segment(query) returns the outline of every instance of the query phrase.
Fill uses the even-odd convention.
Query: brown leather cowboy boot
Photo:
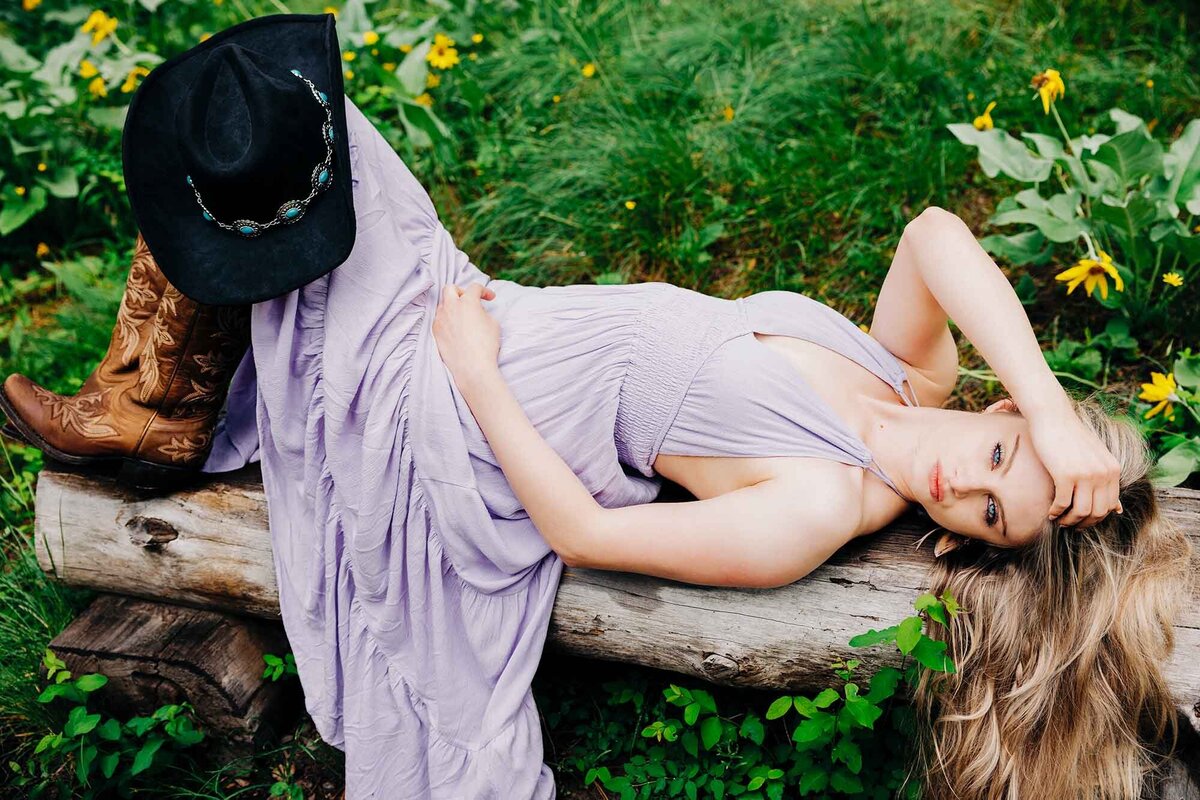
[[[168,282],[140,238],[108,352],[75,396],[66,397],[49,391],[20,374],[11,374],[0,389],[0,406],[20,437],[57,461],[103,469],[116,468],[118,481],[141,489],[174,489],[199,476],[212,444],[212,434],[233,373],[249,345],[251,305],[217,306],[199,303],[183,295]]]

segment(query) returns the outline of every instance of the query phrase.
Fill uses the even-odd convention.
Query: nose
[[[952,493],[956,496],[962,496],[988,487],[987,478],[973,472],[968,472],[956,471],[952,476],[948,477],[948,481]]]

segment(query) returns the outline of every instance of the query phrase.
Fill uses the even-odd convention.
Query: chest
[[[768,479],[783,479],[796,482],[798,487],[835,480],[852,482],[863,499],[864,516],[879,527],[903,512],[907,504],[875,476],[855,467],[822,458],[785,456],[771,457],[687,456],[659,454],[653,464],[655,471],[683,486],[699,499],[716,496]],[[888,383],[852,359],[820,345],[798,337],[754,333],[759,342],[775,351],[796,374],[797,381],[803,381],[820,396],[855,435],[862,439],[872,422],[867,399],[904,404]],[[921,404],[933,397],[923,376],[909,370],[910,382]]]

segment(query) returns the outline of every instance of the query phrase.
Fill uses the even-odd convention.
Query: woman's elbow
[[[965,224],[957,215],[950,211],[937,206],[928,206],[905,226],[904,234],[914,234],[929,235],[936,231]]]

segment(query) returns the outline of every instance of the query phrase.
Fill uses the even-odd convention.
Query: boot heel
[[[128,487],[145,490],[170,491],[185,488],[198,478],[197,470],[164,465],[133,458],[124,458],[116,477],[118,482]]]

